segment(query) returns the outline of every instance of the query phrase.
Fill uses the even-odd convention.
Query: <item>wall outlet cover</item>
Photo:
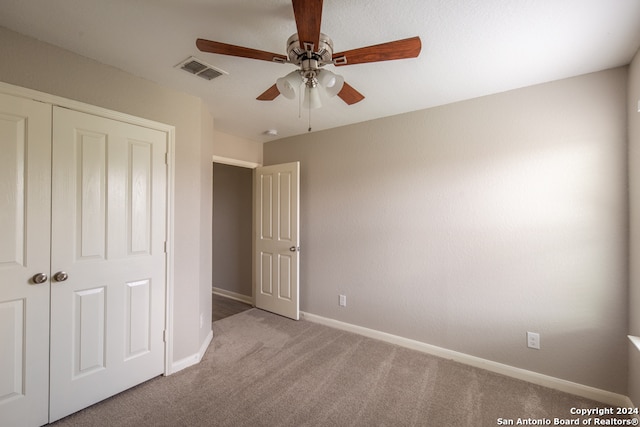
[[[540,334],[538,333],[531,332],[527,332],[527,345],[529,348],[536,349],[540,349]]]
[[[339,295],[339,306],[344,307],[346,307],[346,295]]]

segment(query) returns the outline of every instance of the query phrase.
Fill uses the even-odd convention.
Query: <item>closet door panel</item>
[[[53,247],[51,259],[53,277],[51,296],[51,422],[162,373],[164,369],[165,254],[164,249],[166,226],[166,133],[69,110],[54,108],[52,196],[52,235]],[[56,272],[65,272],[65,280],[57,280]]]
[[[0,419],[3,425],[42,425],[48,422],[49,332],[49,278],[51,142],[51,109],[49,105],[0,93],[0,237],[0,337]]]

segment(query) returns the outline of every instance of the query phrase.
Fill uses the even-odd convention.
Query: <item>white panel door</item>
[[[0,424],[8,426],[37,425],[46,424],[48,419],[49,326],[49,290],[50,202],[51,140],[51,105],[0,94]],[[41,272],[43,283],[35,283],[32,277]]]
[[[256,251],[255,255],[256,293],[256,307],[297,320],[299,320],[299,162],[256,168],[255,181],[255,209]]]
[[[53,108],[52,237],[54,244],[51,256],[51,384],[50,421],[55,420],[163,373],[164,361],[165,256],[166,204],[166,133],[61,108]]]

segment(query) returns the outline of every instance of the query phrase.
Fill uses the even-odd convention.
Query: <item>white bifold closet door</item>
[[[166,264],[165,244],[166,220],[166,133],[159,131],[36,102],[1,96],[0,101],[0,141],[2,145],[0,197],[0,267],[2,274],[0,281],[0,418],[9,425],[39,425],[56,420],[162,373],[164,366],[164,323]]]

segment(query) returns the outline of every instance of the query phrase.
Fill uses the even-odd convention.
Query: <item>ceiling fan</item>
[[[291,63],[297,65],[298,69],[279,79],[274,85],[258,96],[256,100],[271,101],[281,94],[290,99],[294,99],[303,84],[305,88],[305,107],[316,108],[320,106],[319,90],[323,90],[327,95],[340,97],[346,104],[351,105],[363,100],[364,96],[344,81],[343,77],[323,68],[329,64],[339,66],[418,57],[421,49],[420,37],[415,37],[334,53],[332,40],[326,35],[320,32],[323,0],[292,0],[297,32],[287,40],[287,55],[278,54],[204,39],[197,39],[196,44],[200,51],[280,63]]]

